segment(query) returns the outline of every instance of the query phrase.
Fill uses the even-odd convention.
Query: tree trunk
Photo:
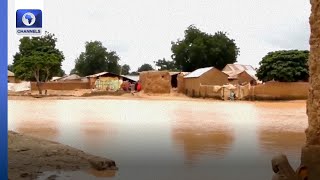
[[[42,95],[42,91],[40,82],[37,81],[37,87],[40,95]]]

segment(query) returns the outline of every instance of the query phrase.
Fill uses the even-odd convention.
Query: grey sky
[[[137,0],[133,1],[125,0],[96,0],[84,1],[57,0],[53,1],[44,1],[44,30],[55,33],[58,40],[58,48],[63,51],[65,58],[63,69],[68,73],[74,66],[74,61],[84,49],[85,41],[100,40],[110,50],[116,51],[121,59],[120,64],[129,64],[133,71],[145,62],[153,65],[153,61],[163,57],[171,59],[171,42],[183,37],[185,29],[192,24],[204,31],[213,34],[217,31],[227,31],[230,38],[235,39],[237,45],[240,49],[240,56],[237,63],[249,64],[257,66],[262,57],[269,51],[284,49],[309,49],[309,25],[310,5],[308,0],[200,0]],[[14,2],[9,0],[9,63],[12,63],[12,56],[18,50],[19,38],[15,33],[15,21]]]

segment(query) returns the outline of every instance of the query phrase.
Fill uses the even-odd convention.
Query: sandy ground
[[[162,100],[175,101],[201,101],[199,102],[208,101],[218,101],[222,102],[222,100],[209,98],[192,98],[180,93],[172,92],[169,94],[147,94],[142,92],[134,93],[135,94],[129,93],[114,93],[116,94],[108,93],[104,94],[104,93],[99,94],[92,93],[91,90],[85,90],[63,91],[52,91],[50,90],[46,96],[44,95],[39,98],[38,92],[35,91],[31,93],[8,93],[8,100],[58,100],[81,99],[105,99],[128,100],[159,100],[164,101]],[[265,100],[261,101],[246,101],[251,103],[258,102],[279,102],[279,100],[275,101],[276,100]],[[282,100],[288,102],[304,102],[307,100]],[[240,101],[241,102],[246,100],[240,100]]]
[[[37,176],[41,175],[41,173],[49,171],[72,171],[81,170],[86,171],[90,169],[102,172],[103,171],[117,170],[115,162],[111,160],[105,158],[94,156],[68,146],[53,142],[24,135],[9,131],[8,134],[8,172],[10,180],[17,180],[36,179]],[[50,179],[55,179],[54,177]]]
[[[115,94],[109,93],[92,93],[91,90],[85,90],[63,91],[55,91],[49,90],[46,96],[42,96],[40,97],[36,91],[31,92],[27,93],[10,93],[9,91],[8,99],[11,100],[28,100],[32,99],[34,100],[51,99],[55,100],[60,99],[135,99],[156,100],[200,100],[202,99],[192,98],[188,97],[183,94],[178,94],[180,93],[173,92],[170,94],[146,94],[142,92],[136,93],[113,93]]]

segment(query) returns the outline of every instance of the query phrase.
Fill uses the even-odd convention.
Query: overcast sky
[[[134,0],[92,0],[88,1],[60,0],[44,1],[43,21],[45,30],[55,34],[58,39],[57,47],[64,52],[65,58],[62,68],[68,73],[74,66],[74,61],[84,49],[85,41],[99,40],[110,50],[116,51],[121,59],[120,64],[130,64],[131,70],[135,70],[144,63],[149,63],[153,65],[153,61],[163,58],[171,59],[171,41],[175,41],[179,38],[183,39],[184,31],[189,25],[193,24],[201,30],[213,34],[218,31],[224,31],[228,33],[230,38],[234,39],[240,50],[240,55],[237,60],[240,64],[250,64],[257,67],[260,60],[268,52],[283,49],[309,49],[309,38],[310,30],[309,25],[310,5],[309,0]],[[12,64],[12,57],[18,50],[19,41],[20,37],[15,34],[15,22],[14,1],[9,1],[9,63]]]

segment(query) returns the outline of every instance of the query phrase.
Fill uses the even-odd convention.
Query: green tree
[[[160,60],[154,61],[154,62],[157,67],[160,67],[157,69],[161,71],[165,70],[174,71],[179,71],[179,68],[176,66],[174,61],[170,61],[165,59],[165,58],[161,59],[158,59]]]
[[[131,72],[128,74],[134,76],[139,75],[139,73],[135,71]]]
[[[128,75],[130,71],[130,66],[126,64],[125,64],[121,66],[121,74],[124,75]]]
[[[120,67],[118,63],[120,59],[118,55],[114,51],[108,52],[106,47],[104,47],[100,41],[92,41],[90,42],[86,42],[85,47],[85,52],[82,52],[79,56],[75,61],[75,68],[71,71],[81,76],[85,76],[105,71],[118,74],[119,72],[120,74]]]
[[[272,80],[284,82],[307,81],[309,76],[308,69],[308,63],[309,51],[305,50],[306,51],[296,50],[290,50],[286,51],[285,50],[281,51],[269,52],[262,60],[259,64],[260,66],[257,72],[257,77],[264,82]]]
[[[149,64],[144,64],[138,68],[138,72],[147,71],[149,71],[154,70],[152,66]]]
[[[53,34],[46,32],[45,35],[38,37],[24,37],[20,39],[19,52],[14,55],[13,66],[13,71],[15,74],[15,76],[22,80],[36,80],[38,89],[40,94],[42,94],[41,85],[40,87],[40,82],[45,82],[49,80],[52,76],[56,76],[57,74],[61,73],[61,64],[64,59],[63,53],[58,49],[56,48],[56,44],[57,40]]]
[[[62,69],[61,69],[57,72],[56,76],[61,77],[65,76],[66,74],[64,70]]]
[[[76,69],[73,69],[71,70],[69,75],[73,74],[77,74],[78,76],[78,73]]]
[[[240,52],[233,39],[228,38],[226,32],[217,32],[213,35],[202,32],[194,26],[192,25],[185,30],[185,35],[183,40],[177,40],[177,42],[171,42],[172,46],[171,49],[173,54],[171,56],[176,66],[185,71],[191,72],[199,68],[213,66],[221,70],[228,64],[235,63],[238,56]]]

